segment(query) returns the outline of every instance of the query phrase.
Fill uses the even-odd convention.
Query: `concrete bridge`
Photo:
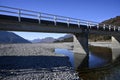
[[[59,33],[70,33],[74,35],[74,52],[78,55],[80,56],[81,54],[80,61],[75,63],[80,63],[84,60],[86,60],[85,58],[86,56],[88,60],[89,49],[88,48],[88,35],[91,34],[107,35],[112,36],[113,47],[114,46],[120,46],[120,27],[112,25],[99,23],[91,21],[84,20],[68,17],[61,16],[57,15],[50,14],[34,11],[21,9],[4,6],[0,6],[0,30],[11,31],[20,31],[37,32],[42,32]],[[114,56],[113,54],[113,59],[114,59],[120,54],[115,52]]]

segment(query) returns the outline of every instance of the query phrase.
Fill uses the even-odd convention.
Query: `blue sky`
[[[81,19],[83,19],[93,21],[100,22],[105,20],[119,15],[120,17],[120,0],[0,0],[0,5],[13,7],[27,9],[37,11],[48,13],[60,15],[65,16]],[[51,33],[53,34],[47,33],[35,33],[19,32],[14,32],[21,36],[27,39],[31,39],[29,40],[36,38],[52,37],[57,38],[64,35],[66,34],[55,34]]]

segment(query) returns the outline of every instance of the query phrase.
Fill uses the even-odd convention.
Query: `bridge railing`
[[[96,22],[85,20],[79,19],[68,17],[62,16],[51,14],[45,13],[34,11],[22,9],[9,7],[5,6],[0,6],[0,14],[7,15],[15,16],[18,17],[18,21],[21,22],[21,19],[22,17],[27,18],[37,19],[39,24],[40,24],[42,19],[43,20],[53,21],[55,26],[57,25],[57,21],[58,22],[66,23],[68,26],[69,28],[70,24],[74,24],[78,25],[79,29],[80,28],[82,24],[83,25],[87,26],[87,28],[92,28],[93,27],[97,29],[102,26],[103,31],[104,30],[108,27],[108,28],[110,31],[112,27],[113,28],[115,32],[116,28],[116,26],[110,25],[107,26],[107,24],[101,24],[103,23],[99,24],[100,23]],[[118,28],[119,29],[120,31],[120,28]]]
[[[0,12],[6,14],[7,15],[11,15],[19,17],[18,18],[19,23],[21,21],[21,17],[25,17],[30,18],[38,19],[38,23],[40,23],[42,19],[45,20],[55,21],[54,22],[56,26],[57,24],[57,22],[63,22],[68,24],[68,26],[71,24],[77,24],[79,28],[81,24],[82,25],[83,24],[84,25],[88,25],[86,26],[90,25],[94,26],[92,25],[97,25],[98,23],[91,21],[84,20],[68,17],[56,15],[45,13],[34,11],[22,9],[9,7],[5,6],[0,6]]]

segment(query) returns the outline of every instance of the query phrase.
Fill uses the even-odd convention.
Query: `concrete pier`
[[[112,57],[113,61],[120,56],[120,50],[119,52],[120,48],[120,35],[114,35],[116,36],[112,36]]]
[[[88,33],[86,32],[82,32],[84,33],[80,33],[74,34],[74,52],[77,53],[84,54],[88,54],[89,53],[88,44]]]
[[[74,34],[74,53],[75,61],[74,59],[75,63],[75,69],[79,68],[79,66],[82,70],[82,66],[83,68],[88,67],[89,63],[88,65],[88,58],[89,60],[88,53],[89,55],[88,42],[88,32],[84,32],[80,33]]]

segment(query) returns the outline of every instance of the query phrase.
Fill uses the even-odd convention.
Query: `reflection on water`
[[[56,54],[65,54],[63,55],[68,56],[72,66],[74,67],[74,55],[72,51],[66,49],[62,49],[56,48],[55,51]]]
[[[94,64],[90,66],[92,68],[88,69],[80,70],[80,69],[78,70],[79,74],[80,77],[84,80],[120,80],[120,48],[116,48],[112,47],[112,51],[110,48],[94,47],[90,47],[91,52],[93,52],[90,54],[95,55],[93,58],[89,55],[90,59],[89,58],[89,63],[94,62],[92,63],[97,62],[97,64]],[[96,67],[98,68],[95,68]]]
[[[112,60],[112,54],[111,49],[108,48],[96,47],[91,46],[89,47],[90,49],[89,57],[88,62],[89,68],[92,68],[101,67],[108,63]],[[70,59],[70,61],[73,67],[75,67],[75,65],[79,65],[80,68],[80,63],[78,63],[79,61],[77,63],[75,62],[76,58],[79,58],[81,57],[81,55],[79,56],[80,55],[75,56],[73,56],[77,54],[75,54],[71,51],[66,49],[55,49],[55,53],[59,54],[63,54],[69,57]],[[78,60],[80,59],[76,59]]]
[[[89,61],[89,67],[88,69],[84,68],[86,69],[77,69],[78,73],[79,73],[79,77],[83,79],[84,80],[120,80],[120,55],[120,49],[116,49],[118,50],[115,49],[115,52],[117,52],[119,55],[118,57],[117,55],[117,57],[113,62],[113,58],[114,54],[115,54],[116,57],[116,55],[114,52],[113,54],[113,48],[112,50],[109,48],[97,47],[89,46],[90,51],[89,56],[88,63]],[[73,51],[71,51],[64,49],[56,49],[56,52],[62,54],[67,55],[65,54],[69,55],[69,57],[71,62],[75,62],[76,58],[77,60],[81,60],[80,59],[82,55],[78,54],[80,55],[74,53],[74,56],[72,52]],[[72,59],[70,58],[74,58],[74,60],[75,61],[71,61]],[[70,56],[71,54],[71,52],[73,56]]]
[[[89,68],[93,68],[102,66],[106,64],[107,62],[107,60],[103,58],[99,58],[101,57],[95,55],[90,52],[89,57]]]
[[[92,68],[101,67],[105,65],[110,62],[111,62],[112,58],[112,50],[109,48],[103,47],[99,47],[89,46],[90,51],[89,56],[89,68]]]

